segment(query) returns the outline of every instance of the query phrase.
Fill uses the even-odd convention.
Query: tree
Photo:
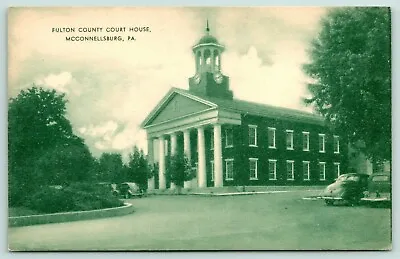
[[[87,159],[85,163],[90,160],[91,155],[84,143],[82,139],[74,135],[70,121],[66,118],[66,105],[67,101],[64,94],[60,94],[54,90],[48,90],[35,87],[26,90],[22,90],[15,98],[10,98],[8,108],[8,159],[9,181],[9,200],[11,204],[16,204],[22,200],[26,195],[30,195],[41,185],[54,183],[55,179],[61,178],[73,180],[70,176],[88,172],[81,172],[88,167],[84,166],[83,160]],[[61,176],[62,172],[70,174],[71,170],[81,170],[70,175],[65,175]],[[79,158],[73,153],[78,150],[84,156]],[[79,164],[75,163],[81,158]],[[67,170],[66,166],[72,166]],[[66,157],[61,157],[63,153]]]
[[[178,190],[178,193],[180,193],[185,181],[189,181],[189,180],[193,179],[194,175],[191,164],[187,156],[181,153],[182,152],[177,152],[175,155],[171,156],[167,165],[167,174],[171,182],[173,182],[176,186]]]
[[[134,182],[138,184],[141,190],[146,190],[147,188],[147,180],[152,177],[152,169],[150,165],[149,165],[145,155],[144,154],[143,150],[139,150],[138,146],[134,146],[133,151],[129,156],[129,160],[128,164],[129,170],[128,178],[130,179]]]
[[[94,163],[93,158],[88,148],[84,145],[75,144],[73,145],[66,144],[64,145],[55,147],[44,154],[35,162],[33,169],[35,175],[37,179],[35,184],[42,185],[60,185],[65,186],[75,182],[81,182],[93,180],[92,176],[90,173]]]
[[[322,28],[317,38],[313,40],[309,54],[311,62],[303,67],[306,74],[311,77],[312,81],[308,86],[312,96],[305,100],[305,104],[312,104],[317,112],[323,115],[328,123],[336,130],[340,131],[348,137],[351,143],[364,142],[362,152],[375,161],[391,160],[391,32],[390,9],[378,7],[349,7],[330,10],[322,20]]]
[[[10,99],[8,108],[9,160],[9,164],[10,168],[19,167],[25,164],[29,166],[43,152],[59,144],[68,143],[70,139],[75,137],[72,130],[72,126],[66,116],[66,102],[65,95],[57,93],[55,90],[45,90],[41,88],[33,87],[26,90],[22,90],[18,96]]]
[[[99,169],[100,171],[98,176],[98,180],[104,182],[120,183],[125,181],[126,179],[123,178],[123,163],[121,154],[117,153],[104,153],[100,156],[99,163]]]

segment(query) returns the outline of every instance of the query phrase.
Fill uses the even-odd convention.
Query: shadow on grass
[[[361,207],[374,209],[391,209],[391,203],[380,202],[374,203],[366,203],[362,202],[358,204],[352,204],[346,201],[341,201],[343,202],[335,202],[335,203],[331,205],[327,205],[325,206],[332,207],[355,207],[353,208]]]

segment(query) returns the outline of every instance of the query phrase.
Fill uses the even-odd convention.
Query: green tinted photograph
[[[8,86],[8,251],[259,251],[392,250],[392,164],[391,9],[386,7],[9,7],[8,12]]]

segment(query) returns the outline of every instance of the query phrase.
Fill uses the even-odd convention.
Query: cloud
[[[97,141],[94,143],[94,147],[101,151],[107,151],[108,147],[106,146],[104,142],[100,141]]]
[[[274,65],[264,64],[258,54],[257,49],[251,45],[246,54],[240,55],[239,53],[231,52],[225,58],[225,73],[230,76],[231,88],[236,98],[278,106],[309,111],[302,103],[301,98],[306,94],[305,83],[307,79],[303,74],[301,70],[301,64],[306,58],[303,49],[297,49],[298,45],[289,42],[281,45],[280,48],[286,52],[276,51],[276,55],[272,56]],[[287,74],[290,70],[290,75]]]
[[[135,144],[140,146],[143,147],[145,143],[140,140],[142,140],[146,138],[144,131],[143,131],[139,128],[137,124],[130,123],[125,129],[117,134],[116,134],[111,143],[111,147],[116,150],[131,150],[132,148]]]
[[[132,149],[134,145],[137,145],[144,149],[146,139],[145,132],[141,130],[136,121],[122,123],[118,124],[117,122],[111,120],[98,125],[92,125],[81,127],[78,130],[79,133],[87,139],[89,139],[93,141],[96,148],[102,151],[115,152],[121,152],[119,153],[127,152],[129,153]]]
[[[68,95],[73,95],[77,96],[81,95],[84,88],[85,87],[75,80],[70,72],[64,71],[65,72],[47,74],[46,76],[41,76],[37,77],[34,81],[35,85],[43,87],[57,90],[59,92],[65,93]]]
[[[70,72],[62,72],[58,74],[50,74],[43,78],[40,78],[35,81],[35,84],[41,86],[49,87],[61,92],[68,92],[67,85],[71,83],[72,79],[72,76]]]
[[[112,121],[108,121],[98,125],[90,125],[87,127],[81,127],[79,130],[80,133],[91,137],[102,137],[106,139],[107,139],[111,138],[109,136],[113,135],[117,129],[118,128],[118,124],[116,122]]]

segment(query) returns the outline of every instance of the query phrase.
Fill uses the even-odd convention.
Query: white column
[[[190,132],[189,130],[185,130],[184,132],[183,130],[184,142],[184,152],[185,154],[188,158],[190,161],[191,155],[191,149],[190,136]]]
[[[177,151],[177,135],[176,133],[172,133],[170,136],[171,144],[171,155],[175,155]]]
[[[170,136],[171,150],[171,156],[174,156],[176,154],[177,150],[177,137],[176,133],[172,133]],[[170,189],[174,189],[176,188],[175,183],[171,182],[170,185]]]
[[[166,189],[166,184],[165,165],[165,141],[163,136],[159,137],[159,189]]]
[[[214,128],[214,186],[217,187],[222,187],[223,185],[223,175],[222,156],[222,152],[221,131],[221,125],[215,123]]]
[[[198,139],[198,144],[197,142],[198,148],[198,186],[199,188],[203,188],[207,186],[206,183],[206,167],[205,148],[204,128],[200,127],[198,129],[197,127]]]
[[[154,148],[153,143],[154,145],[154,139],[150,138],[146,141],[148,142],[148,146],[147,157],[149,165],[153,166],[154,164]],[[154,176],[148,179],[148,190],[154,190],[155,188],[155,178]]]
[[[184,132],[183,130],[184,142],[184,153],[190,161],[191,157],[191,149],[190,136],[190,132],[189,130],[185,130]],[[191,181],[185,181],[184,184],[184,188],[191,188]]]

